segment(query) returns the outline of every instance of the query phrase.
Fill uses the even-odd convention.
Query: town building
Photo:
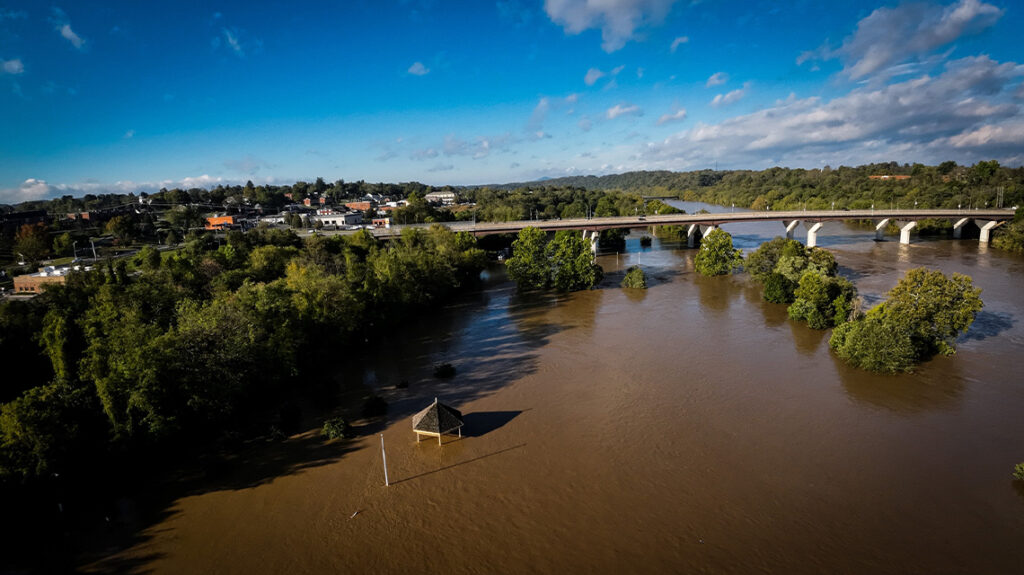
[[[451,205],[456,203],[457,197],[455,193],[450,191],[440,191],[428,193],[424,197],[425,200],[431,203],[447,205]]]
[[[77,271],[88,270],[92,268],[78,266],[70,267],[66,266],[60,267],[47,266],[40,269],[38,273],[20,275],[13,278],[13,290],[14,294],[38,294],[45,290],[47,286],[65,283],[68,275]]]

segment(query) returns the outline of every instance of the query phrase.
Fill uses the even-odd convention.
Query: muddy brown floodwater
[[[384,434],[392,486],[384,487],[378,434],[322,445],[313,431],[267,448],[267,459],[284,455],[299,460],[261,481],[231,484],[181,498],[126,551],[91,567],[119,565],[154,573],[1024,573],[1024,492],[1010,480],[1013,465],[1024,460],[1024,377],[1017,362],[1024,350],[1024,258],[979,248],[977,240],[916,240],[912,246],[872,242],[873,233],[828,224],[819,243],[835,253],[842,271],[873,304],[909,269],[920,265],[972,275],[986,305],[952,358],[936,358],[911,375],[877,376],[848,368],[829,353],[827,334],[787,320],[785,306],[766,304],[744,275],[705,279],[692,272],[693,251],[657,241],[641,249],[637,233],[629,236],[627,253],[600,255],[607,276],[600,289],[559,297],[522,297],[498,270],[490,272],[485,288],[402,330],[370,358],[337,358],[339,369],[377,389],[391,402]],[[463,439],[416,444],[409,417],[436,397],[464,411],[466,425]],[[738,245],[748,250],[781,231],[781,224],[727,225]],[[625,268],[637,262],[649,272],[651,288],[629,293],[617,287]],[[449,382],[433,380],[431,366],[441,360],[455,364],[459,374]],[[405,378],[409,389],[393,388]]]

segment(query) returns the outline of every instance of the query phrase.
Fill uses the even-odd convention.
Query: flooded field
[[[845,367],[828,350],[828,335],[787,320],[785,307],[766,303],[745,275],[704,279],[693,272],[693,250],[658,241],[641,249],[637,232],[628,237],[626,253],[599,256],[607,275],[600,289],[558,297],[521,297],[496,268],[481,292],[464,297],[428,319],[401,330],[371,357],[332,357],[347,376],[376,389],[391,403],[388,420],[350,441],[323,442],[314,430],[267,447],[258,469],[240,469],[237,479],[180,499],[129,549],[89,567],[156,573],[894,573],[1020,573],[1024,568],[1024,494],[1010,480],[1012,466],[1024,460],[1024,376],[1016,362],[1024,349],[1024,259],[979,247],[977,240],[918,240],[910,246],[872,241],[873,233],[830,224],[818,236],[870,304],[879,301],[908,268],[924,266],[969,274],[983,291],[984,309],[952,358],[937,358],[910,375],[876,376]],[[464,438],[416,443],[410,416],[436,398],[464,412]],[[750,249],[784,230],[779,223],[726,225],[739,247]],[[649,273],[650,290],[630,293],[617,287],[626,267],[638,263]],[[447,360],[458,369],[451,381],[434,380],[431,366]],[[378,432],[384,436],[392,485],[385,488]]]

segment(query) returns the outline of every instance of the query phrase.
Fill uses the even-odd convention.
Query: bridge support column
[[[697,224],[691,224],[687,230],[687,248],[695,248],[695,236],[698,231],[700,231],[700,226]]]
[[[597,254],[598,248],[598,244],[600,232],[596,230],[583,230],[583,238],[585,241],[589,241],[591,250],[595,258]]]
[[[719,228],[718,227],[717,225],[710,225],[708,226],[701,226],[702,236],[703,237],[705,237],[713,231]]]
[[[901,227],[900,244],[910,245],[910,236],[911,230],[917,226],[917,221],[912,221]]]
[[[990,231],[1002,223],[1003,222],[984,220],[975,220],[975,222],[978,226],[980,230],[979,242],[986,245],[990,240]]]
[[[793,239],[795,230],[801,222],[798,220],[794,220],[788,222],[784,220],[783,223],[786,227],[786,239]]]
[[[970,221],[970,218],[962,218],[955,222],[953,226],[953,235],[954,239],[962,239],[962,231],[963,227],[966,223]]]
[[[811,248],[816,247],[816,242],[817,232],[823,227],[823,222],[811,223],[805,222],[805,227],[807,230],[807,238],[806,247]]]
[[[882,241],[884,238],[884,232],[890,220],[886,218],[877,223],[876,226],[875,237],[876,241]]]

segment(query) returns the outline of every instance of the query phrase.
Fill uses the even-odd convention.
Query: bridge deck
[[[672,214],[660,215],[543,220],[527,220],[504,222],[446,222],[442,224],[455,231],[466,231],[479,236],[506,233],[516,233],[527,227],[534,227],[548,231],[569,230],[597,230],[621,228],[642,228],[661,225],[718,225],[741,222],[768,221],[790,222],[796,220],[811,222],[854,220],[877,220],[916,221],[924,219],[951,219],[955,221],[965,218],[998,221],[1012,220],[1015,212],[1011,209],[990,209],[978,210],[956,209],[931,209],[925,210],[895,209],[891,210],[856,210],[765,212],[730,212],[706,214]],[[431,224],[410,224],[372,230],[375,236],[382,239],[399,235],[404,228],[427,228]]]

